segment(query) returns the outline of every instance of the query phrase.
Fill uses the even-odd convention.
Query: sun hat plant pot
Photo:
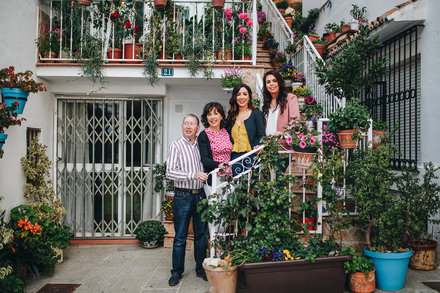
[[[152,219],[141,222],[134,231],[135,238],[139,240],[144,248],[154,248],[159,246],[164,240],[164,236],[167,232],[162,222],[155,219]]]

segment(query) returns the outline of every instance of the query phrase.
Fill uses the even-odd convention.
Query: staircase
[[[264,72],[274,69],[274,68],[271,63],[270,58],[269,51],[263,48],[264,41],[258,40],[257,45],[257,65],[263,65],[264,67]]]

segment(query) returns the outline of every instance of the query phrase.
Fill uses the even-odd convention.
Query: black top
[[[251,114],[245,121],[244,119],[244,124],[247,132],[249,141],[252,149],[256,146],[261,144],[261,139],[266,135],[265,133],[265,129],[263,117],[261,111],[257,109],[253,109]],[[231,141],[234,145],[234,142],[231,133],[233,125],[229,125],[228,130],[227,128],[229,135],[230,133]]]
[[[199,135],[198,138],[198,144],[200,152],[202,164],[204,169],[204,172],[208,173],[215,169],[219,167],[220,163],[213,160],[213,156],[210,141],[204,129]],[[210,186],[212,183],[212,178],[211,174],[208,178],[207,182]]]

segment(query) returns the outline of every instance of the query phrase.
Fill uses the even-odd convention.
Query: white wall
[[[4,132],[9,135],[3,148],[5,153],[2,159],[0,159],[0,193],[5,199],[0,204],[0,209],[9,211],[12,207],[25,202],[25,198],[23,197],[25,180],[24,173],[20,165],[20,158],[26,155],[26,127],[41,128],[41,142],[49,146],[48,153],[51,157],[53,150],[53,134],[52,130],[53,120],[53,97],[50,92],[50,86],[48,86],[48,92],[34,94],[30,93],[27,103],[21,116],[27,119],[21,126],[14,126],[9,128]],[[38,0],[15,1],[1,0],[0,19],[0,68],[4,68],[13,65],[18,73],[27,70],[36,71],[36,47],[35,42],[36,36],[37,10]],[[42,81],[33,75],[37,81]]]

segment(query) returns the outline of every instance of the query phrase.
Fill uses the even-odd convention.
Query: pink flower
[[[312,145],[315,145],[316,142],[314,138],[312,138],[310,142]]]
[[[244,13],[239,13],[239,19],[244,19]]]
[[[250,19],[249,15],[247,13],[243,13],[243,18],[245,22],[248,22]]]
[[[306,146],[306,142],[302,141],[301,141],[299,145],[301,149],[304,149]]]
[[[247,24],[247,26],[251,27],[253,24],[253,22],[252,21],[248,21]]]
[[[242,27],[240,29],[240,33],[245,34],[247,32],[246,28]]]
[[[286,143],[289,144],[291,144],[293,140],[292,137],[288,136],[286,139]]]

